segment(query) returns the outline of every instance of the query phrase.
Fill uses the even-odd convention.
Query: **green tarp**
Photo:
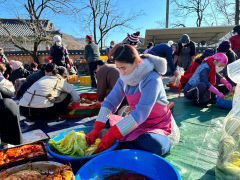
[[[167,91],[168,99],[175,103],[174,110],[173,114],[177,124],[179,126],[181,135],[180,136],[180,141],[178,145],[174,147],[166,157],[178,170],[183,180],[194,180],[198,179],[205,180],[214,180],[214,169],[216,164],[218,153],[218,146],[221,136],[224,117],[227,115],[228,111],[221,109],[216,105],[209,105],[208,108],[204,108],[202,109],[193,105],[190,101],[184,99],[183,94],[179,97],[177,92],[171,92]]]

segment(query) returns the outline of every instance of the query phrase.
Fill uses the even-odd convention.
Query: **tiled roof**
[[[8,36],[8,34],[6,30],[1,26],[3,26],[8,29],[8,30],[11,34],[12,35],[16,37],[30,37],[34,36],[34,34],[32,30],[30,28],[30,20],[14,19],[0,19],[0,36]],[[41,20],[42,24],[43,24],[43,28],[45,32],[49,34],[60,34],[59,31],[55,31],[52,22],[51,24],[49,20]]]

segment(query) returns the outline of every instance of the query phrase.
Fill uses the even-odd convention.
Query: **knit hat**
[[[218,47],[217,50],[217,52],[220,52],[225,53],[229,51],[230,47],[230,42],[228,41],[222,41]]]
[[[206,58],[203,60],[206,61],[210,59],[213,59],[225,64],[228,64],[228,60],[227,56],[223,53],[218,53],[214,55]]]
[[[61,41],[61,37],[59,35],[55,35],[53,38],[54,43],[58,41],[62,42]]]
[[[22,62],[13,60],[10,60],[10,61],[11,66],[12,64],[13,70],[17,70],[18,69],[23,65]]]
[[[240,25],[236,25],[233,29],[233,33],[236,33],[240,34]]]
[[[204,58],[205,57],[213,56],[215,54],[215,50],[211,48],[209,48],[205,50],[203,54]]]
[[[179,43],[190,43],[190,38],[187,34],[183,34],[179,40]]]
[[[91,35],[86,35],[86,41],[92,42],[93,40],[93,36]]]
[[[138,44],[140,35],[140,33],[138,30],[137,32],[130,35],[128,35],[128,42],[130,45],[134,45]]]

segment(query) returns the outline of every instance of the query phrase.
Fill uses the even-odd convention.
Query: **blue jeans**
[[[135,149],[147,151],[158,155],[161,156],[169,152],[170,148],[170,143],[169,139],[165,136],[159,134],[151,133],[144,133],[143,135],[139,136],[136,140],[132,141],[120,142],[118,148],[116,149]]]

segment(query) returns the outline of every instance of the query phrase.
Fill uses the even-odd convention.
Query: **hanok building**
[[[11,41],[9,37],[9,33],[14,39],[16,39],[17,43],[20,44],[29,50],[33,50],[34,38],[34,33],[30,27],[31,25],[30,20],[20,19],[0,19],[0,46],[4,48],[6,52],[7,51],[19,51],[19,48],[15,47]],[[59,31],[54,29],[54,25],[48,20],[40,20],[42,26],[40,27],[42,28],[41,33],[43,33],[43,36],[48,37],[49,40],[44,41],[40,43],[38,50],[47,50],[45,49],[52,45],[52,37],[55,35],[61,35]]]

